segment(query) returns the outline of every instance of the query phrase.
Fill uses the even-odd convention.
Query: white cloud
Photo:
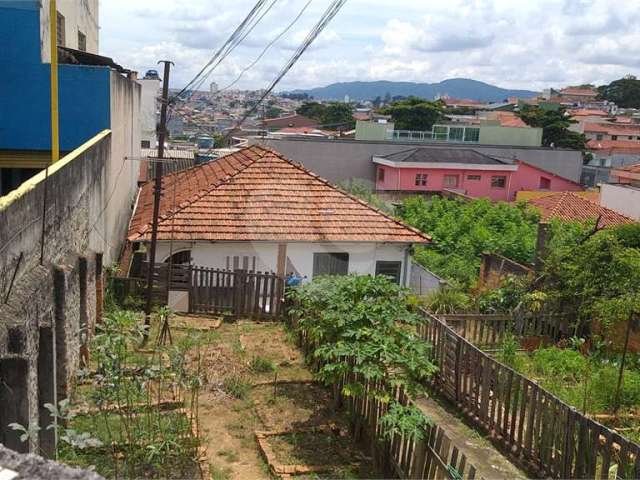
[[[349,0],[343,9],[284,79],[279,88],[307,88],[339,81],[380,79],[432,82],[454,77],[468,77],[505,87],[537,89],[568,84],[608,82],[627,73],[636,73],[640,66],[640,13],[637,0],[542,0],[519,2],[508,0],[450,0],[438,3],[413,0]],[[101,51],[123,65],[143,72],[161,59],[170,58],[177,64],[172,74],[173,85],[181,86],[193,76],[231,33],[254,4],[254,0],[110,0],[101,2]],[[240,70],[253,61],[265,45],[295,17],[308,0],[278,0],[273,9],[232,54],[215,71],[212,79],[223,85],[233,80]],[[243,88],[261,88],[269,83],[328,5],[330,0],[314,0],[300,20],[237,85]]]

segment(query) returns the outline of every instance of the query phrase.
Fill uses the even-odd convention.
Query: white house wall
[[[405,249],[407,245],[399,244],[388,244],[369,242],[320,243],[306,242],[287,243],[287,264],[293,267],[298,274],[311,280],[313,273],[313,253],[319,253],[340,252],[349,254],[349,273],[366,274],[375,274],[376,261],[402,261],[402,272],[404,272]],[[249,256],[249,266],[252,267],[252,257],[256,258],[256,271],[277,271],[278,243],[274,242],[232,242],[200,243],[173,242],[173,253],[187,249],[191,250],[192,264],[216,268],[227,268],[227,257],[240,256],[240,268],[242,268],[242,257]],[[163,261],[168,258],[170,250],[169,242],[158,242],[157,261]]]

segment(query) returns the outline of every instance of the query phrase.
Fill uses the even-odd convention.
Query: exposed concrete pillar
[[[53,331],[51,327],[40,327],[39,332],[38,369],[38,390],[39,434],[39,440],[40,454],[51,459],[55,456],[55,433],[53,429],[46,428],[52,424],[54,420],[51,416],[49,410],[43,406],[47,403],[56,404],[55,391],[55,351]]]
[[[103,281],[103,253],[96,253],[95,263],[96,262],[95,268],[95,272],[96,278],[95,277],[96,299],[96,324],[102,323],[103,311],[104,288]]]
[[[54,309],[55,335],[54,335],[56,346],[56,365],[57,397],[59,400],[67,398],[69,389],[68,381],[67,352],[67,330],[65,306],[66,304],[66,293],[67,283],[65,270],[59,266],[55,266],[53,270],[53,289]]]
[[[83,366],[87,366],[89,362],[89,355],[88,344],[89,338],[88,305],[87,301],[88,287],[88,263],[86,257],[79,257],[78,262],[79,288],[79,305],[80,309],[79,316],[80,355],[80,360]]]
[[[29,402],[28,379],[28,364],[25,358],[10,358],[0,359],[0,419],[1,423],[0,434],[0,443],[11,449],[21,453],[27,453],[29,449],[29,442],[22,442],[20,438],[21,432],[12,430],[8,425],[15,422],[27,428],[29,424]]]

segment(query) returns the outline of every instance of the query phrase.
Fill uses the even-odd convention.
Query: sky
[[[277,87],[277,91],[321,86],[340,81],[394,80],[433,83],[449,78],[471,78],[506,88],[541,89],[588,83],[603,84],[628,74],[640,74],[640,0],[348,0],[343,8]],[[172,59],[171,87],[181,87],[192,78],[224,42],[253,6],[256,0],[100,0],[100,53],[113,58],[119,64],[143,73],[162,59]],[[270,0],[274,5],[252,32],[213,72],[210,78],[222,88],[232,82],[246,66],[253,62],[265,46],[288,26],[310,1],[299,20],[271,47],[260,61],[243,75],[236,88],[259,89],[269,84],[328,6],[331,0]]]

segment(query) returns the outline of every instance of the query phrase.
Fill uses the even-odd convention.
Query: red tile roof
[[[640,124],[623,124],[601,123],[584,123],[584,132],[601,133],[605,133],[609,135],[632,136],[640,136]]]
[[[161,201],[158,235],[159,240],[248,241],[337,241],[423,243],[430,242],[430,237],[392,218],[334,187],[323,179],[285,158],[276,151],[254,145],[218,159],[163,178],[163,195]],[[148,182],[141,188],[136,208],[130,225],[128,241],[144,241],[150,239],[154,182]]]
[[[496,112],[496,117],[499,121],[501,126],[506,127],[514,127],[523,128],[528,126],[522,119],[512,112]]]
[[[640,153],[640,141],[618,140],[596,140],[592,139],[587,142],[588,149],[592,150],[605,151],[621,153]]]
[[[597,96],[598,92],[597,90],[590,88],[586,88],[566,87],[558,92],[563,95],[576,96],[586,96],[593,97]]]
[[[599,226],[609,227],[634,222],[634,220],[607,208],[601,206],[582,197],[571,192],[559,192],[557,193],[530,200],[529,204],[539,210],[543,221],[546,221],[554,218],[567,221],[581,221],[594,220],[600,217]]]

